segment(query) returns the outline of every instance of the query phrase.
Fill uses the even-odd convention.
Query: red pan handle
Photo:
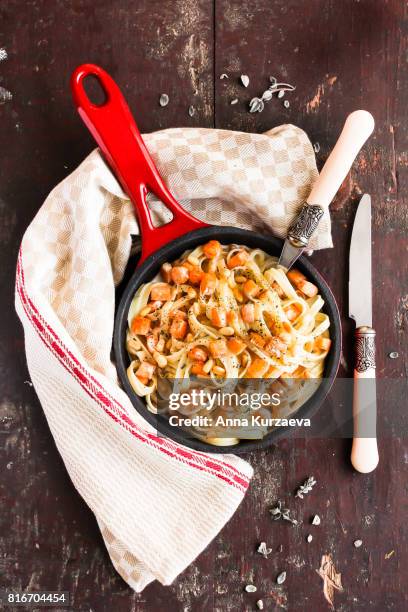
[[[184,210],[171,194],[163,182],[145,145],[127,104],[119,88],[106,71],[94,64],[83,64],[74,71],[71,78],[71,87],[76,107],[81,117],[93,136],[119,181],[135,206],[142,239],[142,252],[139,264],[155,251],[171,241],[193,230],[208,226]],[[173,213],[173,219],[168,223],[159,227],[154,227],[146,201],[148,191],[153,192]],[[105,93],[106,101],[100,105],[92,104],[84,89],[84,79],[89,75],[95,76]]]

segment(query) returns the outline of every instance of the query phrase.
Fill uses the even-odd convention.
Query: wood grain
[[[1,249],[0,286],[3,299],[0,352],[2,495],[0,554],[1,588],[65,589],[72,592],[74,610],[217,610],[255,609],[256,599],[263,598],[266,610],[326,610],[321,578],[316,573],[322,554],[331,552],[346,589],[336,596],[336,610],[402,610],[407,608],[408,552],[406,486],[407,439],[380,438],[380,467],[367,477],[354,473],[349,465],[350,442],[346,440],[286,440],[265,453],[248,455],[256,473],[249,493],[235,516],[203,554],[171,587],[150,586],[141,594],[133,593],[112,568],[93,517],[72,486],[54,444],[26,370],[22,331],[13,309],[13,285],[16,256],[22,234],[48,192],[81,161],[94,146],[73,109],[68,88],[69,73],[79,62],[94,61],[108,69],[123,89],[143,132],[187,124],[259,132],[289,121],[305,129],[313,142],[321,144],[317,160],[322,164],[336,140],[346,115],[359,107],[371,111],[376,119],[376,132],[360,156],[332,206],[334,251],[315,253],[312,258],[333,289],[343,316],[344,346],[342,375],[352,375],[352,324],[347,318],[347,260],[351,226],[359,196],[366,190],[373,195],[374,291],[378,376],[404,380],[408,373],[407,355],[408,317],[407,236],[408,222],[407,42],[408,20],[406,3],[358,1],[252,0],[251,4],[236,0],[114,1],[66,0],[5,0],[0,6],[0,45],[8,48],[9,60],[0,64],[0,84],[13,92],[13,101],[0,107],[0,245]],[[296,85],[287,110],[280,100],[273,99],[260,114],[248,114],[248,100],[263,93],[271,75]],[[267,508],[278,499],[285,500],[303,524],[299,528],[272,522]],[[319,483],[304,501],[292,497],[297,486],[312,473]],[[389,396],[379,400],[379,426],[394,409]],[[267,561],[254,552],[262,539],[275,551]],[[168,93],[171,102],[164,110],[157,104],[160,93]],[[253,580],[259,591],[255,594],[244,593],[244,585]],[[315,512],[323,518],[321,527],[308,525]],[[286,569],[287,582],[277,587],[276,575]],[[238,79],[243,72],[251,78],[246,90]],[[355,550],[353,540],[361,537],[364,546]],[[197,108],[193,119],[187,113],[191,103]],[[398,351],[399,359],[389,360],[389,351]],[[308,532],[314,535],[310,545],[304,540]],[[239,104],[229,104],[237,96]]]

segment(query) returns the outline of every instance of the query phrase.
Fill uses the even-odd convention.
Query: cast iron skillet
[[[122,384],[137,411],[162,434],[196,450],[214,453],[240,453],[267,447],[294,428],[279,428],[271,432],[260,441],[242,441],[237,445],[224,447],[214,446],[192,437],[182,429],[170,426],[166,418],[151,414],[143,399],[137,396],[129,382],[126,371],[130,362],[125,345],[128,311],[134,295],[140,285],[149,281],[156,275],[164,262],[172,262],[184,252],[215,238],[223,244],[241,244],[253,248],[259,248],[272,255],[279,256],[283,244],[282,240],[238,228],[221,226],[210,226],[196,219],[183,209],[173,197],[161,179],[143,141],[128,107],[117,85],[105,71],[96,65],[86,64],[77,68],[71,77],[71,85],[76,106],[81,117],[94,137],[112,169],[135,206],[142,238],[142,253],[139,263],[124,292],[117,309],[113,343],[118,374]],[[333,384],[339,365],[341,346],[341,326],[339,313],[333,294],[324,280],[310,262],[301,256],[296,265],[309,280],[316,284],[325,302],[324,311],[330,318],[330,333],[332,345],[325,364],[324,377],[316,392],[296,413],[296,418],[310,418],[322,403]],[[158,228],[154,228],[146,202],[147,191],[154,192],[173,213],[172,222]],[[91,103],[84,89],[84,79],[91,75],[97,78],[104,91],[106,99],[100,106]]]

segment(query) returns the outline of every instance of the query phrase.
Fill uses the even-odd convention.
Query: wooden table
[[[380,1],[222,0],[141,0],[133,2],[122,0],[4,0],[0,7],[0,46],[8,48],[9,60],[0,64],[0,84],[13,92],[13,101],[0,107],[0,205],[2,340],[0,352],[2,488],[0,579],[2,587],[70,590],[76,610],[168,610],[193,611],[255,609],[255,601],[262,596],[267,610],[326,610],[321,580],[316,573],[322,554],[330,551],[343,578],[344,592],[336,595],[336,610],[407,610],[408,551],[407,524],[407,439],[394,437],[380,440],[381,464],[374,474],[360,476],[349,467],[349,440],[286,440],[264,453],[247,456],[256,471],[249,493],[231,521],[213,542],[170,588],[155,583],[140,594],[133,593],[112,568],[93,516],[73,488],[51,436],[34,390],[28,383],[22,331],[13,309],[13,288],[16,257],[22,234],[51,188],[72,171],[94,146],[73,108],[67,81],[71,72],[81,62],[94,61],[105,67],[122,87],[143,132],[176,126],[202,126],[259,132],[290,121],[306,130],[313,143],[320,143],[319,165],[327,158],[348,112],[362,107],[374,113],[377,130],[353,167],[331,209],[335,249],[312,256],[334,290],[343,317],[345,349],[342,374],[351,374],[352,325],[347,318],[347,258],[351,224],[360,194],[367,191],[373,195],[374,281],[374,318],[378,333],[378,376],[398,379],[407,376],[408,280],[407,276],[408,162],[407,122],[408,86],[408,17],[406,4],[397,0]],[[293,529],[288,525],[271,522],[267,509],[277,498],[293,501],[293,490],[311,473],[319,481],[313,493],[295,506],[306,520],[316,512],[323,518],[321,527]],[[248,101],[266,88],[270,74],[297,85],[287,110],[279,100],[271,101],[262,113],[249,114]],[[253,551],[261,539],[272,544],[274,552],[267,561]],[[395,407],[386,397],[380,406],[380,423]],[[258,586],[258,594],[247,594],[242,589],[252,578]],[[160,93],[169,94],[171,103],[164,109],[157,104]],[[284,586],[276,586],[276,575],[285,568],[288,576]],[[237,82],[241,72],[251,76],[247,91]],[[315,535],[312,544],[304,541],[308,530]],[[360,550],[352,545],[358,537],[364,541]],[[187,112],[191,103],[197,110],[192,119]],[[389,351],[399,351],[399,359],[390,360]]]

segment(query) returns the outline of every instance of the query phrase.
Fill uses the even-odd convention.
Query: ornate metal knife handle
[[[292,245],[299,248],[306,247],[312,234],[313,234],[319,223],[324,213],[324,211],[322,207],[318,205],[312,205],[305,203],[302,208],[298,216],[294,222],[290,227],[288,233],[288,239]]]
[[[371,368],[376,369],[375,356],[375,338],[376,332],[372,327],[363,326],[355,329],[355,369],[361,373]]]

